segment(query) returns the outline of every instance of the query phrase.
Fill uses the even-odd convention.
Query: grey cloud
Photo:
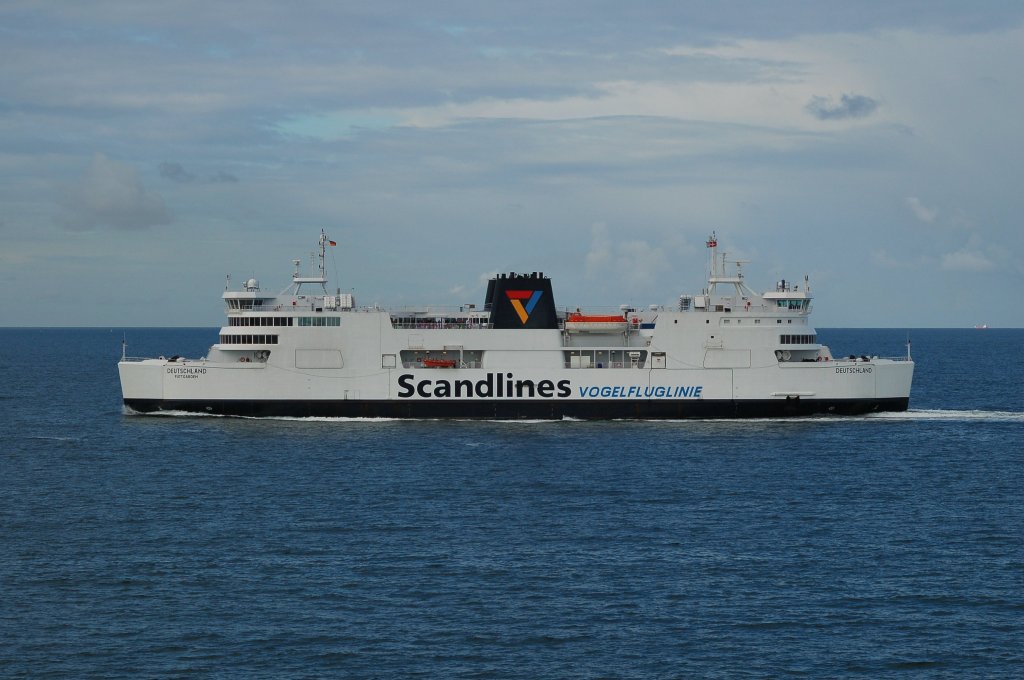
[[[993,270],[996,266],[985,254],[965,248],[958,251],[944,254],[941,259],[941,265],[942,269],[950,271],[975,272],[984,272]]]
[[[181,164],[174,162],[164,162],[159,165],[159,170],[161,177],[177,183],[186,184],[197,182],[201,179],[195,174],[185,169]],[[220,171],[201,181],[212,183],[236,183],[239,181],[237,176],[223,171]]]
[[[67,189],[60,203],[64,212],[56,221],[67,229],[81,231],[102,227],[130,230],[171,223],[171,218],[161,196],[145,189],[132,166],[110,159],[102,154],[96,154],[84,175]]]
[[[83,9],[70,2],[39,10],[41,30],[32,26],[10,31],[0,49],[5,65],[5,99],[17,107],[62,111],[72,101],[79,116],[87,110],[107,122],[113,113],[145,112],[145,121],[187,115],[203,126],[220,125],[208,138],[222,140],[226,134],[250,133],[285,113],[366,106],[410,106],[484,98],[588,96],[592,81],[660,79],[670,72],[673,78],[724,81],[755,79],[778,72],[784,65],[735,60],[684,58],[659,55],[657,49],[682,44],[716,44],[719,38],[770,38],[795,34],[923,25],[961,28],[982,21],[997,27],[1020,22],[1024,5],[982,10],[961,7],[962,3],[924,2],[910,9],[879,1],[863,3],[823,0],[810,8],[797,2],[683,3],[665,0],[637,7],[604,1],[588,13],[571,3],[529,2],[507,4],[456,2],[443,9],[390,2],[362,6],[325,1],[303,13],[288,12],[277,3],[249,2],[245,16],[216,4],[191,2],[206,18],[202,23],[183,20],[196,13],[177,4],[156,8],[125,3],[103,3]],[[161,37],[111,48],[109,42],[87,42],[84,37],[119,32]],[[174,122],[152,126],[170,137],[180,132]],[[58,37],[69,33],[84,36],[71,44]]]
[[[906,198],[906,203],[917,218],[921,221],[928,223],[934,222],[938,215],[938,210],[928,207],[916,197],[911,196]]]
[[[834,103],[831,97],[813,96],[805,107],[807,111],[820,120],[837,120],[868,117],[878,108],[878,101],[864,95],[842,94],[838,103]]]
[[[186,171],[182,165],[178,163],[168,162],[164,162],[159,165],[159,170],[161,177],[179,183],[190,183],[196,180],[196,176],[192,173]]]
[[[184,0],[162,5],[122,2],[52,4],[52,8],[34,8],[33,17],[58,18],[73,27],[91,24],[123,26],[148,39],[135,41],[151,49],[189,48],[212,59],[226,60],[254,52],[251,35],[264,37],[258,44],[272,52],[295,42],[316,56],[343,51],[360,60],[369,54],[406,57],[410,54],[426,55],[422,48],[428,42],[475,48],[482,44],[505,53],[518,50],[590,48],[602,45],[651,45],[652,38],[721,35],[774,38],[810,33],[896,29],[918,26],[955,32],[986,31],[1018,23],[1024,18],[1024,6],[1014,2],[967,3],[957,0],[863,0],[854,4],[846,0],[780,0],[770,3],[757,0],[722,2],[659,0],[638,4],[599,0],[586,4],[586,12],[576,3],[552,3],[547,0],[525,0],[515,3],[488,3],[454,0],[443,4],[385,0],[373,3],[340,3],[330,0],[312,0],[304,4],[308,11],[294,12],[278,3],[260,1],[248,2],[244,14],[229,4]],[[31,38],[58,41],[64,36],[61,32],[43,31]],[[201,10],[204,22],[191,21]]]

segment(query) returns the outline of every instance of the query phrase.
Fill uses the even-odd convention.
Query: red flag
[[[330,240],[328,242],[330,246],[335,246],[338,244],[334,241]]]

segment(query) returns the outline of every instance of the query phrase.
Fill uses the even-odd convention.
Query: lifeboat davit
[[[586,332],[611,333],[624,331],[627,327],[627,319],[622,315],[586,315],[578,312],[569,314],[566,319],[565,330],[571,332]]]

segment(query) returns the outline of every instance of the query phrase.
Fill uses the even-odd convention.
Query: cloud
[[[650,285],[654,283],[659,272],[665,271],[669,266],[663,249],[641,240],[622,242],[617,250],[617,265],[625,272],[624,277],[635,285]]]
[[[906,265],[893,257],[884,249],[879,249],[871,252],[871,259],[873,263],[883,268],[896,269],[902,268]]]
[[[586,275],[592,278],[597,277],[605,272],[612,259],[612,242],[609,235],[607,225],[603,223],[594,223],[591,228],[591,247],[586,256],[585,261]]]
[[[838,104],[833,103],[832,97],[813,96],[806,106],[806,110],[820,120],[838,120],[864,118],[875,112],[878,107],[878,102],[868,96],[849,94],[842,94]]]
[[[586,256],[586,275],[590,278],[606,278],[611,272],[633,286],[647,286],[654,282],[658,273],[668,269],[668,262],[663,248],[653,246],[645,240],[635,240],[614,242],[605,223],[595,223],[591,228],[591,247]]]
[[[67,190],[60,202],[65,213],[58,218],[58,223],[70,230],[81,231],[102,227],[130,230],[171,223],[171,217],[160,194],[146,192],[133,166],[110,159],[104,155],[97,153],[83,176]]]
[[[950,271],[973,272],[981,272],[990,271],[995,268],[995,264],[982,253],[975,251],[970,251],[965,248],[955,252],[942,255],[941,264],[942,269]]]
[[[187,184],[195,182],[199,180],[197,175],[186,170],[180,163],[172,162],[164,162],[159,165],[159,170],[161,177],[177,183]],[[236,183],[239,181],[237,176],[231,174],[223,171],[220,171],[215,174],[208,177],[205,181],[211,183]]]
[[[196,175],[185,170],[181,164],[172,162],[164,162],[159,165],[159,170],[161,177],[179,183],[190,183],[196,180]]]
[[[938,211],[924,206],[920,200],[916,197],[911,196],[906,199],[907,204],[915,215],[919,220],[928,223],[932,223],[938,215]]]

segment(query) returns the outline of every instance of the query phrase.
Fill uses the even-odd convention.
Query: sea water
[[[491,422],[256,419],[125,415],[115,369],[124,333],[131,354],[203,356],[215,329],[0,329],[0,677],[260,677],[616,678],[679,677],[1023,677],[1024,673],[1024,330],[915,330],[910,333],[917,365],[909,412],[790,420],[646,422]],[[906,331],[818,329],[835,354],[904,355]]]

